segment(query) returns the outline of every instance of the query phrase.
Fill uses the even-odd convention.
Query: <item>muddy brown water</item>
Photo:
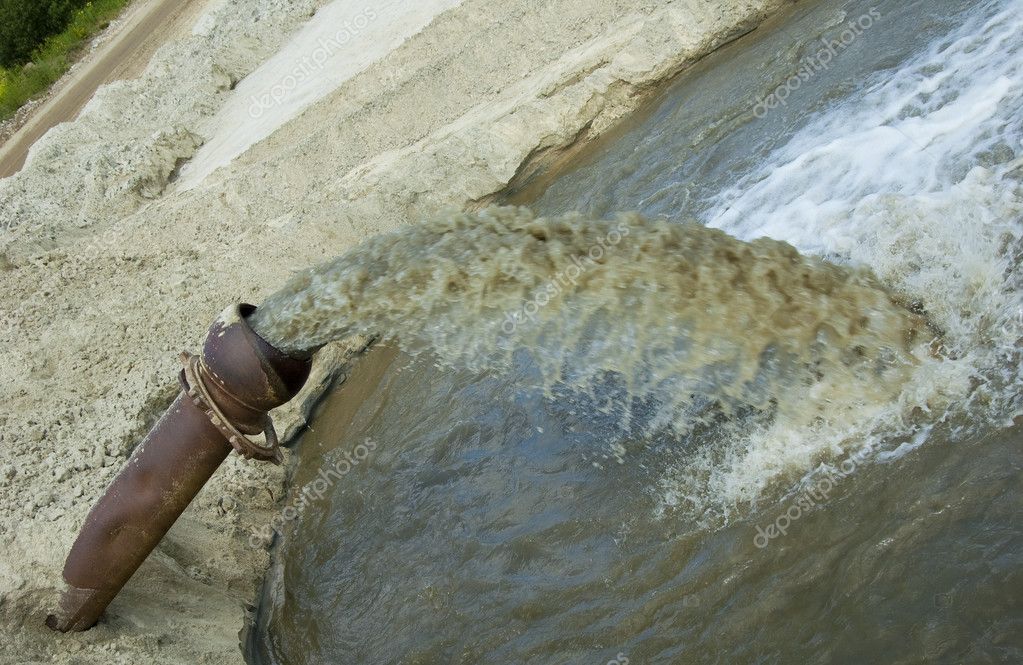
[[[377,348],[357,366],[348,381],[332,394],[303,445],[295,486],[310,486],[311,503],[278,554],[273,589],[278,604],[263,624],[262,647],[278,663],[358,662],[431,663],[466,662],[607,663],[623,653],[633,662],[1001,662],[1019,646],[1021,573],[1019,525],[1023,429],[1015,426],[948,447],[928,446],[896,463],[868,465],[827,492],[824,504],[790,523],[787,534],[758,549],[755,535],[787,512],[786,502],[719,530],[694,529],[684,521],[652,518],[658,503],[648,490],[670,450],[642,449],[621,466],[593,444],[607,436],[600,421],[516,388],[516,375],[487,379],[471,373],[437,372],[427,360],[412,360],[393,349]],[[352,468],[321,500],[315,497],[320,470]]]
[[[890,315],[867,341],[837,336],[789,340],[791,364],[773,364],[787,329],[716,318],[699,329],[731,343],[693,348],[688,304],[641,292],[666,286],[670,251],[634,274],[611,259],[574,286],[501,335],[508,302],[529,303],[562,264],[543,253],[524,257],[513,282],[479,279],[475,257],[443,242],[404,276],[416,284],[461,274],[452,303],[428,290],[379,308],[355,310],[345,295],[374,293],[374,273],[403,241],[397,239],[313,272],[270,301],[262,327],[307,348],[354,331],[358,322],[402,329],[363,357],[325,402],[302,439],[256,626],[247,645],[253,663],[986,663],[1023,661],[1023,458],[1019,358],[1023,315],[1018,258],[1023,199],[1020,188],[1023,2],[865,2],[803,3],[783,20],[716,54],[676,81],[642,117],[535,192],[532,207],[542,215],[581,211],[576,226],[630,209],[677,225],[695,221],[727,232],[733,250],[766,236],[792,244],[812,266],[819,258],[872,277],[866,301],[829,288],[818,312],[841,312],[847,304]],[[561,260],[607,230],[592,221]],[[587,314],[611,302],[614,319],[587,328]],[[487,247],[518,247],[500,223]],[[735,284],[716,284],[723,303],[733,302]],[[412,236],[406,247],[429,247],[429,236]],[[819,332],[828,316],[799,320]],[[716,347],[732,364],[708,362]],[[784,309],[757,298],[766,315]],[[635,298],[614,301],[615,284]],[[775,259],[758,251],[752,265]]]

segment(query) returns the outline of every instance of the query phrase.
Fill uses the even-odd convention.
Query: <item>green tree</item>
[[[59,32],[68,25],[75,11],[86,4],[87,0],[0,0],[0,66],[11,67],[23,64],[29,60],[33,51],[48,37]]]

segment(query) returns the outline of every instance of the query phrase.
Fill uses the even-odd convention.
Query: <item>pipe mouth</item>
[[[247,320],[257,309],[253,304],[241,303],[224,309],[210,327],[200,356],[196,358],[184,352],[181,357],[185,364],[181,377],[183,390],[202,409],[235,449],[246,458],[282,463],[278,439],[268,412],[294,398],[304,385],[311,370],[311,360],[297,358],[278,349],[257,334]],[[264,434],[265,443],[252,442],[248,436]]]
[[[248,303],[241,303],[237,305],[237,313],[239,318],[252,333],[256,337],[260,340],[268,347],[274,349],[277,353],[295,360],[304,361],[309,361],[322,346],[309,350],[294,350],[286,351],[278,348],[259,334],[251,325],[249,322],[250,317],[257,311],[258,306]]]
[[[203,365],[208,371],[214,385],[237,401],[256,411],[266,412],[287,402],[297,394],[305,383],[311,370],[311,358],[298,358],[275,347],[257,334],[248,322],[248,318],[258,309],[254,305],[243,303],[226,308],[210,327],[201,354]]]

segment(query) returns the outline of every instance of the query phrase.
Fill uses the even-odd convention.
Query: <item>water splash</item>
[[[507,368],[515,353],[526,353],[539,370],[541,387],[551,395],[569,390],[628,424],[637,403],[646,411],[643,435],[653,436],[667,428],[678,437],[741,414],[754,413],[791,429],[840,420],[844,428],[864,413],[895,401],[914,372],[931,358],[927,345],[934,338],[923,320],[887,293],[867,270],[838,267],[800,254],[788,244],[764,238],[747,243],[700,225],[649,221],[633,214],[606,221],[577,217],[537,218],[524,208],[495,208],[475,214],[451,214],[372,239],[332,262],[302,274],[258,309],[252,325],[272,343],[289,350],[312,350],[331,340],[355,334],[377,334],[394,340],[410,353],[429,349],[444,363],[478,369]],[[607,388],[609,380],[621,388],[615,397]]]

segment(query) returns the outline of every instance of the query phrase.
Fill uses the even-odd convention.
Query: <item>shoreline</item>
[[[95,140],[95,131],[132,122],[113,115],[122,95],[160,83],[170,91],[187,66],[173,59],[191,48],[181,42],[161,51],[140,80],[103,89],[78,120],[51,134],[23,172],[0,188],[12,230],[1,241],[3,286],[20,305],[5,327],[4,427],[7,444],[0,453],[0,561],[27,562],[17,570],[0,567],[0,618],[21,657],[63,663],[94,659],[109,662],[243,662],[237,635],[256,601],[270,557],[266,548],[254,552],[247,542],[252,526],[268,523],[285,492],[283,471],[229,459],[118,598],[101,625],[85,634],[56,636],[41,625],[57,594],[60,566],[85,514],[172,395],[176,349],[197,347],[208,322],[231,301],[259,302],[294,270],[331,257],[366,237],[447,208],[477,206],[493,200],[618,126],[687,66],[753,28],[788,3],[783,0],[746,0],[712,8],[680,7],[666,0],[635,5],[607,0],[587,7],[585,17],[570,16],[572,2],[553,2],[549,10],[523,0],[498,8],[480,0],[466,0],[189,192],[179,192],[170,181],[174,166],[196,149],[169,139],[198,133],[236,80],[274,48],[227,48],[209,60],[222,69],[202,74],[213,88],[156,143],[151,126],[131,125],[131,146],[141,151],[103,174],[82,167],[124,149],[115,140]],[[292,442],[312,409],[359,344],[326,349],[304,394],[275,417]],[[319,3],[311,2],[285,15],[291,27]],[[43,181],[53,167],[67,175],[62,184]],[[197,42],[221,28],[208,24]],[[158,103],[179,104],[170,92]],[[137,163],[151,170],[141,178]]]

